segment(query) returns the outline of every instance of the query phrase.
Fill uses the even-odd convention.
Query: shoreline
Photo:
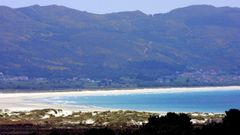
[[[118,109],[104,108],[92,106],[80,105],[58,104],[49,103],[45,102],[42,102],[38,99],[46,99],[55,97],[66,96],[101,96],[120,95],[141,94],[149,94],[170,93],[175,93],[196,92],[205,92],[224,91],[228,91],[228,90],[232,91],[239,90],[240,92],[240,86],[224,86],[222,87],[191,87],[169,88],[152,88],[140,89],[110,90],[90,90],[76,91],[50,92],[28,93],[0,93],[0,109],[8,109],[14,111],[27,111],[37,109],[44,109],[48,108],[61,109],[68,111],[84,111],[88,112],[95,111],[120,110]]]
[[[143,88],[139,87],[133,88],[108,88],[90,89],[86,88],[86,89],[73,88],[57,89],[32,89],[34,90],[28,89],[0,89],[0,94],[13,94],[30,93],[53,93],[70,92],[75,92],[92,91],[113,91],[118,90],[116,91],[137,90],[144,90],[159,89],[157,90],[164,89],[162,90],[171,89],[210,89],[214,88],[221,89],[233,88],[236,89],[240,88],[240,85],[227,85],[225,86],[191,86],[187,87],[189,86],[169,87],[151,87]]]

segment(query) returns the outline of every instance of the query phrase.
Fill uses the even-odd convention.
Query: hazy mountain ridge
[[[0,28],[0,59],[1,61],[0,70],[4,75],[36,77],[51,78],[73,78],[71,77],[98,79],[118,79],[124,77],[134,78],[138,80],[154,80],[166,76],[177,76],[184,73],[202,71],[203,73],[212,71],[216,74],[220,74],[238,76],[240,64],[240,44],[240,9],[227,7],[219,8],[205,5],[193,6],[177,9],[165,14],[147,15],[139,11],[133,11],[99,15],[55,5],[47,6],[41,6],[36,5],[29,7],[13,9],[4,6],[0,7],[0,19],[1,23]]]

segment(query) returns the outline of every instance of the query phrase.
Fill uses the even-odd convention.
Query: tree
[[[84,135],[115,135],[114,131],[108,128],[104,128],[102,129],[91,129],[85,132]]]
[[[192,124],[190,121],[191,119],[188,115],[184,114],[168,113],[166,116],[162,117],[154,116],[149,118],[149,123],[144,126],[140,131],[140,134],[145,135],[190,135],[193,129]]]
[[[223,122],[225,133],[225,134],[238,135],[240,134],[240,110],[236,109],[231,109],[228,111],[226,111],[226,115],[224,119],[223,118]]]

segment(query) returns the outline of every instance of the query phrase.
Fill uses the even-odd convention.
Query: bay
[[[230,108],[235,108],[240,109],[240,91],[236,91],[226,90],[227,91],[192,92],[170,93],[148,94],[133,94],[119,95],[115,95],[83,96],[64,96],[52,99],[51,101],[57,103],[63,103],[77,105],[81,105],[94,106],[106,108],[117,109],[131,110],[144,111],[150,111],[173,112],[206,112],[223,113],[227,110],[232,109]]]

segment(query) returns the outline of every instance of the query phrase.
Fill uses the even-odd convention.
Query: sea
[[[55,97],[49,100],[57,104],[62,103],[60,104],[82,105],[99,107],[106,108],[116,109],[129,110],[143,111],[162,112],[204,112],[223,113],[228,110],[233,108],[240,109],[240,90],[228,90],[224,91],[215,91],[193,92],[167,93],[145,94],[137,94],[115,95],[110,95],[88,96],[69,96]]]

